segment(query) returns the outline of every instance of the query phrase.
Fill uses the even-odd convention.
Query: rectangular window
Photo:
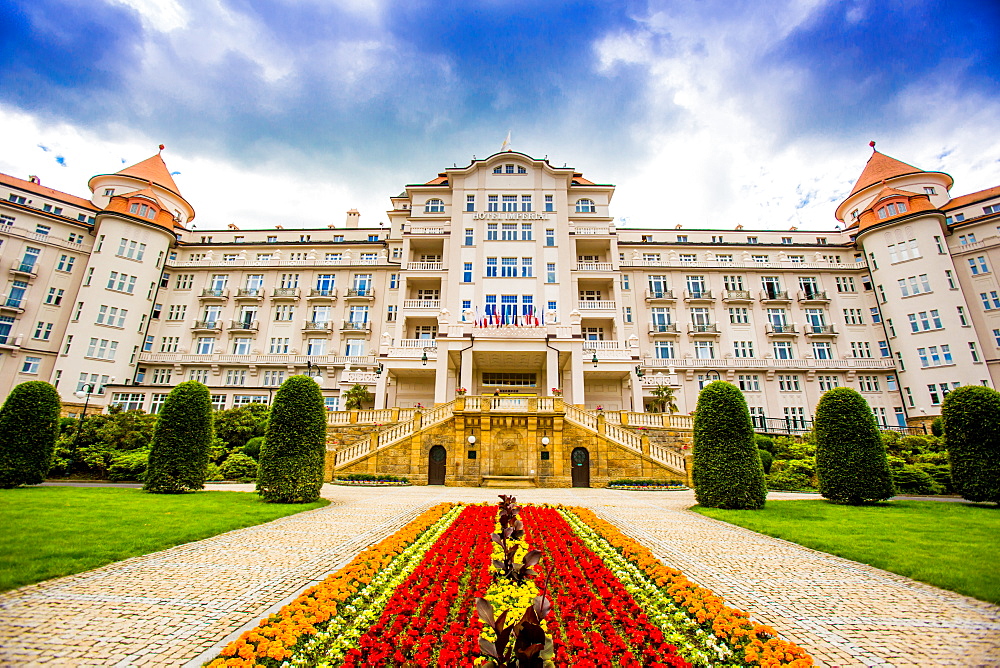
[[[45,302],[48,305],[60,306],[64,294],[64,290],[51,287],[50,286]]]
[[[144,403],[144,395],[141,393],[114,393],[112,396],[111,404],[120,407],[122,411],[142,410]]]
[[[760,391],[760,377],[757,375],[737,375],[737,385],[741,391],[747,392],[748,391],[756,392]]]
[[[700,359],[714,359],[715,357],[714,342],[710,341],[695,341],[694,344],[695,358]]]
[[[111,360],[115,359],[118,343],[117,341],[112,341],[104,339],[90,338],[90,342],[88,348],[86,356],[94,359]]]
[[[36,325],[32,339],[47,341],[50,339],[54,323],[47,323],[39,321]]]
[[[124,327],[128,310],[105,305],[100,305],[95,324],[120,328]]]
[[[121,257],[138,261],[142,261],[146,248],[146,244],[140,243],[136,241],[122,238],[116,255]]]
[[[979,363],[981,362],[977,346],[975,342],[970,342],[968,343],[971,356],[974,363]]]
[[[850,345],[853,358],[871,358],[872,356],[869,342],[865,341],[860,342],[851,342]]]
[[[469,262],[463,264],[463,282],[467,283],[471,283],[473,280],[472,276],[473,272],[473,263]]]
[[[106,289],[119,292],[123,292],[129,294],[133,294],[137,277],[132,275],[125,274],[112,271],[110,274]]]
[[[517,195],[502,195],[501,198],[502,207],[502,211],[507,212],[512,212],[517,210]]]
[[[840,377],[835,375],[820,375],[818,378],[820,391],[826,391],[841,386]]]
[[[830,342],[813,342],[812,345],[813,355],[815,359],[821,359],[826,360],[833,359],[832,348]]]
[[[464,245],[470,246],[474,245],[474,229],[470,228],[466,228],[464,234]]]
[[[985,256],[979,256],[972,258],[967,258],[972,276],[990,273],[986,260]]]
[[[852,325],[860,325],[864,324],[863,320],[862,309],[850,308],[843,309],[845,324]]]
[[[988,293],[980,293],[980,297],[985,310],[994,310],[1000,308],[1000,296],[997,291],[991,291]]]
[[[779,385],[779,391],[792,391],[796,392],[801,391],[800,382],[800,376],[793,374],[791,375],[778,375]]]
[[[500,259],[501,261],[501,277],[517,277],[517,258],[513,257],[504,257]]]
[[[659,359],[671,359],[675,357],[674,352],[674,342],[670,341],[656,341],[654,344],[654,349],[655,357]]]
[[[533,258],[529,257],[521,257],[521,277],[533,277]]]
[[[225,384],[228,386],[244,386],[245,384],[247,372],[241,369],[228,369],[226,373],[226,379]]]
[[[744,307],[734,307],[728,309],[730,322],[733,324],[748,324],[749,320],[748,309]]]
[[[773,352],[775,359],[793,359],[792,343],[787,341],[775,341],[773,344]]]
[[[475,212],[475,200],[476,198],[474,194],[466,195],[466,212]],[[471,245],[470,243],[466,245]]]
[[[556,263],[546,263],[546,283],[556,283]]]
[[[734,355],[738,358],[754,358],[753,341],[733,341],[734,349]]]
[[[494,257],[488,257],[486,260],[486,277],[494,277],[498,276],[498,258]]]
[[[532,212],[532,195],[521,195],[521,212]],[[530,230],[530,223],[528,226]],[[530,239],[530,233],[528,238]]]
[[[544,195],[545,211],[548,212],[554,212],[554,195]]]
[[[873,324],[877,324],[881,323],[881,316],[880,311],[878,307],[870,307],[870,313]]]
[[[73,266],[75,262],[75,257],[66,255],[61,255],[56,267],[56,270],[66,272],[68,273],[72,271]]]

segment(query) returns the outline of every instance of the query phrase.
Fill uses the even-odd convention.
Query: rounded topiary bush
[[[249,439],[242,449],[242,453],[256,460],[259,459],[260,451],[264,441],[264,436],[260,436]]]
[[[209,460],[209,452],[213,439],[212,407],[208,387],[196,381],[187,381],[179,384],[169,393],[159,413],[150,449],[146,474],[144,478],[144,490],[156,493],[181,493],[204,488]]]
[[[732,384],[716,381],[705,387],[699,394],[694,423],[692,476],[698,503],[704,506],[734,509],[757,509],[763,507],[767,494],[761,462],[755,442],[752,424],[745,399],[739,389]]]
[[[263,445],[260,452],[257,491],[265,501],[284,503],[299,503],[318,500],[323,481],[326,447],[326,413],[320,388],[313,379],[303,375],[296,375],[287,379],[276,392]]]
[[[825,393],[817,406],[814,424],[816,444],[816,468],[820,492],[825,498],[854,505],[887,499],[893,496],[895,492],[885,447],[874,416],[868,404],[856,390],[840,386]]]
[[[227,480],[255,480],[258,473],[258,465],[256,461],[247,455],[238,452],[230,455],[219,468],[221,475]]]
[[[45,381],[29,381],[18,385],[10,392],[0,411],[0,488],[11,488],[26,484],[30,485],[42,483],[52,463],[56,440],[59,434],[61,401],[57,390]]]
[[[765,474],[769,474],[773,463],[773,455],[767,450],[758,448],[758,455],[760,458],[763,470]]]
[[[950,465],[953,489],[964,498],[971,501],[1000,503],[1000,392],[981,386],[971,385],[957,388],[946,396],[942,408],[943,425]]]

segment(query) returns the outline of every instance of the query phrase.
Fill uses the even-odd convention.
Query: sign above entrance
[[[549,213],[531,212],[478,212],[473,215],[473,220],[545,220],[549,218]]]

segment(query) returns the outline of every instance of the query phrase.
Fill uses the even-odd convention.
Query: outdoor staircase
[[[691,416],[641,413],[588,411],[566,403],[561,397],[517,397],[463,396],[430,409],[390,409],[331,413],[328,423],[332,425],[393,423],[335,452],[334,470],[340,470],[455,417],[455,413],[561,415],[566,422],[600,436],[612,444],[649,460],[677,474],[684,475],[686,471],[685,456],[676,450],[652,443],[627,427],[671,429],[686,431],[692,430]]]

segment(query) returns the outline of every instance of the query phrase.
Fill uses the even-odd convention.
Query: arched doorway
[[[572,486],[577,487],[589,488],[590,482],[589,451],[583,447],[577,447],[572,451],[571,460]]]
[[[446,464],[447,454],[446,449],[440,445],[434,445],[429,451],[428,474],[428,485],[445,485]]]

